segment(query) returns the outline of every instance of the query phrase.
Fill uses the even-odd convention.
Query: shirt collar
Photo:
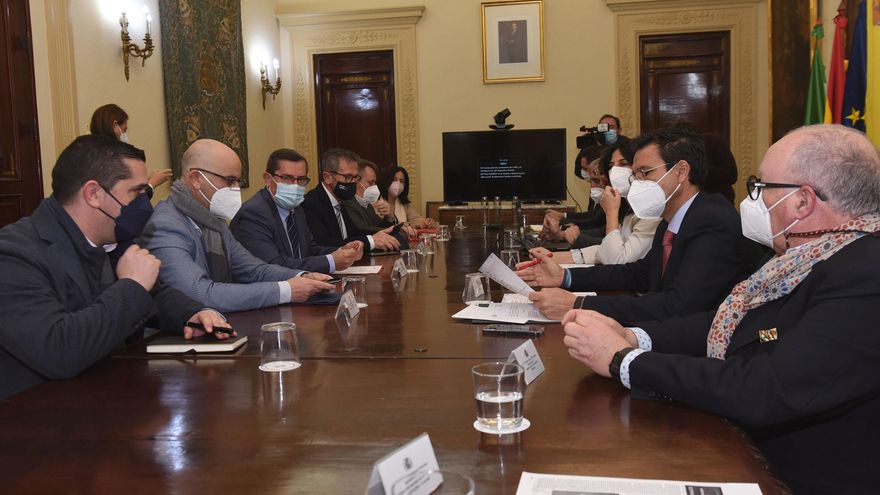
[[[292,213],[292,210],[289,210],[282,208],[276,204],[276,207],[279,213],[282,223],[286,222],[287,217]]]
[[[675,234],[678,234],[682,221],[688,210],[691,205],[699,193],[695,194],[679,208],[673,216],[671,220],[668,225],[667,230]]]
[[[335,196],[330,189],[327,188],[326,184],[322,182],[321,184],[326,192],[330,200],[332,206],[335,208],[340,204],[336,197]]]

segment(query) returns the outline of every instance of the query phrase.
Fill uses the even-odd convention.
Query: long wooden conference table
[[[559,324],[545,325],[545,335],[534,341],[547,369],[526,391],[524,411],[532,426],[522,433],[500,436],[479,433],[471,426],[476,418],[470,367],[484,361],[503,359],[524,339],[481,335],[481,326],[453,320],[450,316],[463,307],[461,296],[464,274],[476,270],[490,250],[481,237],[454,232],[452,241],[440,243],[421,272],[411,274],[395,289],[390,277],[394,257],[372,257],[362,263],[383,265],[381,273],[367,276],[368,304],[350,330],[336,324],[333,306],[287,306],[230,314],[232,326],[250,338],[246,348],[231,356],[198,356],[146,355],[143,344],[132,345],[70,380],[50,382],[0,402],[0,493],[364,493],[374,461],[424,432],[428,432],[441,468],[472,476],[478,493],[515,493],[521,472],[680,480],[758,483],[764,494],[784,493],[749,443],[725,419],[675,403],[635,400],[619,384],[593,374],[567,354]],[[303,365],[286,373],[268,373],[258,370],[260,325],[276,321],[296,322]],[[502,292],[493,284],[493,300],[499,300]]]

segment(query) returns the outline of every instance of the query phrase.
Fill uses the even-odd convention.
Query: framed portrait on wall
[[[543,24],[543,0],[508,0],[510,1],[486,2],[481,3],[482,16],[483,83],[544,81]]]

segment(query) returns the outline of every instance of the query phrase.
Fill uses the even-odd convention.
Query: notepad
[[[187,340],[182,336],[163,336],[148,343],[146,347],[147,353],[186,353],[190,352],[201,353],[223,353],[232,352],[247,343],[247,336],[243,336],[231,337],[220,341],[211,335],[206,335]]]

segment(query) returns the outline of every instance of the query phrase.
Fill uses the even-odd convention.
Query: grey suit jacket
[[[233,283],[219,283],[210,278],[206,252],[199,228],[169,200],[158,203],[139,243],[162,261],[160,277],[166,283],[205,305],[223,311],[237,311],[279,305],[281,290],[278,283],[296,276],[301,271],[265,263],[252,255],[234,238],[228,227],[224,227],[222,234],[228,258]]]

